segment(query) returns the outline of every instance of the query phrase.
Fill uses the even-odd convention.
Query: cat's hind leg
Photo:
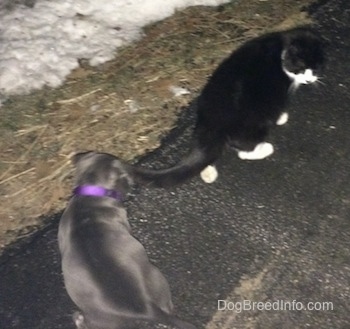
[[[235,138],[232,138],[228,140],[229,145],[234,148],[237,152],[239,158],[245,160],[258,160],[266,158],[274,152],[274,149],[272,144],[264,141],[268,134],[268,126],[253,126],[245,129],[244,134]]]
[[[238,155],[240,159],[247,160],[260,160],[265,158],[272,154],[274,151],[273,145],[270,143],[266,142],[262,142],[262,143],[257,144],[254,149],[255,150],[249,151],[238,151]]]
[[[289,118],[289,116],[287,112],[283,112],[277,120],[276,123],[276,125],[283,125],[287,123]]]
[[[212,183],[217,179],[218,175],[218,173],[216,168],[214,165],[210,165],[201,171],[200,175],[202,179],[205,183]]]

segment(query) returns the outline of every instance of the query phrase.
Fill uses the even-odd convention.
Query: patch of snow
[[[98,65],[114,58],[118,48],[142,37],[142,27],[150,23],[161,20],[172,15],[176,10],[191,6],[198,5],[216,6],[231,1],[229,0],[108,0],[37,0],[32,8],[21,4],[12,5],[10,9],[6,9],[6,0],[0,0],[0,93],[4,96],[14,94],[22,94],[45,86],[56,87],[62,84],[69,73],[79,66],[78,59],[87,59],[91,65]]]

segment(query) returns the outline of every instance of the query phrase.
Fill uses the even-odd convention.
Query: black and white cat
[[[175,166],[167,169],[154,170],[135,167],[135,177],[139,182],[161,187],[166,187],[178,184],[200,173],[203,180],[208,183],[215,181],[217,172],[213,164],[221,154],[225,145],[229,145],[236,150],[239,158],[249,160],[262,159],[272,154],[274,150],[273,145],[266,141],[270,128],[276,125],[284,125],[288,120],[288,114],[284,110],[289,96],[302,84],[310,84],[318,81],[318,72],[324,61],[323,41],[315,31],[307,27],[303,27],[281,32],[273,32],[251,40],[245,43],[220,64],[208,81],[198,98],[197,119],[194,134],[194,146],[188,155]]]

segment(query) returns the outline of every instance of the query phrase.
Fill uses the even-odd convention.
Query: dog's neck
[[[118,201],[123,201],[123,197],[122,194],[118,191],[104,188],[104,187],[96,185],[79,185],[81,186],[77,186],[73,191],[73,194],[77,196],[86,196],[105,197],[109,197],[114,199]]]

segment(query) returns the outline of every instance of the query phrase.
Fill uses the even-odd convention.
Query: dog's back
[[[110,197],[104,197],[89,195],[77,195],[72,198],[61,219],[59,227],[59,243],[62,259],[62,268],[67,292],[83,314],[75,314],[74,319],[78,328],[101,329],[117,329],[125,327],[137,320],[157,321],[187,329],[195,327],[172,316],[173,308],[169,286],[165,278],[159,270],[150,263],[145,250],[141,243],[131,235],[126,213],[121,201]],[[113,177],[118,182],[118,176],[114,171]],[[92,162],[90,157],[90,162],[99,168],[99,163]]]

